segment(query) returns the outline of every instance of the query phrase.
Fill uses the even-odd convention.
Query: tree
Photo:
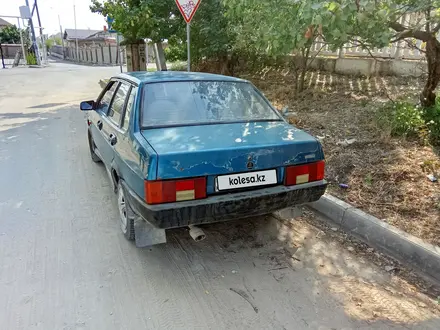
[[[225,15],[226,9],[221,0],[203,0],[200,4],[199,8],[191,23],[191,63],[210,62],[208,63],[216,62],[218,65],[218,71],[224,74],[232,74],[232,66],[234,51],[235,39],[235,35],[232,30],[230,22]],[[167,59],[176,60],[187,60],[187,43],[185,30],[180,30],[175,35],[168,40],[168,47],[166,51]]]
[[[250,49],[258,54],[278,57],[292,55],[291,66],[293,70],[296,82],[296,89],[299,93],[304,87],[305,74],[313,58],[317,53],[312,51],[313,44],[319,38],[325,39],[325,43],[336,49],[349,39],[347,31],[352,30],[353,20],[351,16],[352,8],[347,5],[339,15],[332,14],[330,10],[333,6],[331,2],[319,0],[298,1],[286,0],[265,1],[255,0],[224,0],[227,11],[227,15],[231,22],[234,22],[235,33],[239,35],[237,47],[241,49]]]
[[[435,105],[436,94],[434,92],[440,81],[440,42],[437,38],[440,28],[440,0],[356,0],[356,17],[355,15],[357,29],[353,33],[353,39],[359,41],[365,48],[377,46],[381,43],[387,44],[404,40],[410,45],[415,46],[414,40],[421,40],[425,46],[422,50],[426,55],[428,75],[424,88],[420,95],[420,99],[423,106],[428,107]],[[334,9],[337,10],[337,4]]]
[[[109,16],[114,20],[112,27],[120,33],[124,38],[126,44],[137,43],[141,40],[147,38],[151,39],[153,43],[160,44],[156,49],[160,51],[163,50],[161,44],[164,40],[172,37],[183,30],[185,25],[183,19],[180,14],[174,0],[106,0],[103,2],[96,0],[92,0],[91,11],[99,13],[106,17]],[[163,51],[160,55],[155,57],[163,57]]]
[[[151,13],[143,1],[139,0],[109,0],[102,2],[96,0],[92,0],[92,4],[90,8],[92,12],[101,14],[105,17],[110,16],[114,21],[112,25],[112,28],[118,31],[124,38],[125,42],[129,44],[138,42],[139,39],[144,39],[149,30],[152,28]]]
[[[318,38],[335,50],[349,42],[357,44],[365,49],[380,48],[402,40],[413,46],[415,40],[423,41],[427,61],[428,77],[420,98],[422,105],[431,106],[435,104],[436,96],[434,92],[440,81],[440,42],[437,38],[440,28],[440,0],[311,0],[305,1],[287,0],[262,1],[258,0],[223,0],[226,7],[228,16],[240,38],[237,38],[238,47],[242,49],[251,49],[258,54],[273,56],[297,55],[292,63],[297,79],[297,90],[302,91],[305,72],[311,61],[310,54],[317,55],[311,49],[313,42]]]
[[[53,41],[55,45],[62,45],[62,41],[61,37],[57,36],[55,36],[54,38],[53,36]]]
[[[7,26],[1,29],[0,32],[0,42],[3,43],[16,44],[21,43],[20,34],[20,30],[14,25],[10,25],[12,26]]]
[[[50,50],[54,44],[55,43],[53,39],[48,38],[48,39],[45,40],[45,46],[47,51],[51,51]]]
[[[201,3],[196,15],[191,23],[191,56],[193,60],[198,61],[202,59],[209,60],[217,60],[220,66],[219,71],[224,74],[232,74],[233,68],[234,54],[237,34],[233,26],[234,22],[231,22],[226,15],[226,8],[221,0],[204,0]]]

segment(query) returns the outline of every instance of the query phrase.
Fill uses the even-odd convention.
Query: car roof
[[[138,84],[164,82],[189,81],[216,81],[239,82],[249,82],[242,79],[229,76],[197,72],[164,71],[149,72],[143,71],[139,71],[135,72],[129,72],[120,74],[115,77],[129,80],[134,82]]]

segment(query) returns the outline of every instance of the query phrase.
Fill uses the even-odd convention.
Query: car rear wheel
[[[97,156],[95,152],[96,146],[91,135],[90,131],[89,130],[88,136],[89,146],[91,158],[93,162],[97,163],[101,162],[101,159]]]
[[[118,182],[117,193],[120,224],[121,229],[126,239],[131,240],[135,240],[134,223],[134,213],[128,201],[125,197],[125,194],[120,181]]]

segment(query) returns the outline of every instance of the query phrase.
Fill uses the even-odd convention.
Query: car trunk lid
[[[222,175],[276,169],[276,183],[282,183],[285,166],[314,162],[323,159],[323,155],[321,147],[317,140],[308,134],[282,121],[270,122],[234,123],[149,129],[142,130],[142,134],[156,151],[158,158],[156,180],[163,180],[204,176],[208,177],[208,193],[215,191],[214,178]],[[270,177],[273,173],[267,173]]]

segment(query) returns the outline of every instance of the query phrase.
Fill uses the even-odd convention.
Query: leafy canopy
[[[104,17],[110,16],[114,21],[111,27],[121,33],[127,43],[136,42],[141,39],[149,38],[154,42],[159,42],[169,38],[176,34],[178,30],[184,27],[184,22],[178,10],[174,0],[106,0],[102,2],[98,0],[92,0],[91,11],[102,14]]]
[[[14,25],[10,25],[12,26],[7,26],[1,29],[0,32],[0,42],[3,43],[16,44],[21,42],[20,39],[20,30]]]
[[[229,20],[234,23],[236,32],[240,34],[240,41],[244,47],[254,47],[271,55],[284,55],[308,46],[312,40],[319,36],[334,49],[354,40],[360,41],[363,47],[384,47],[396,38],[414,38],[424,40],[428,36],[419,32],[426,29],[426,14],[429,13],[428,21],[431,32],[437,32],[440,28],[440,0],[339,0],[335,1],[315,0],[302,1],[298,0],[275,0],[271,1],[249,0],[224,0]],[[423,14],[416,19],[408,20],[400,25],[400,20],[404,15],[418,12]]]

